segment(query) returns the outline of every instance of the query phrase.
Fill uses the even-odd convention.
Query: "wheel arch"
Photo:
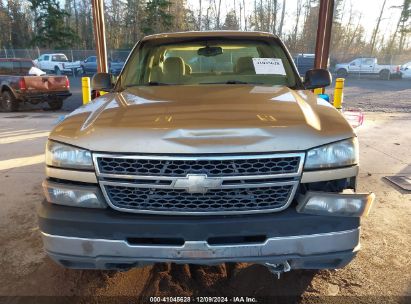
[[[1,94],[6,91],[8,91],[12,94],[14,98],[18,98],[17,97],[15,93],[11,87],[10,86],[6,84],[2,84],[1,86],[0,93]]]

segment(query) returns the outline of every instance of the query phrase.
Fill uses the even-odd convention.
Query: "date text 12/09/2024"
[[[175,297],[169,296],[165,297],[150,297],[149,300],[150,303],[258,303],[257,299],[253,297],[234,296],[234,297],[205,297],[197,296],[193,297],[185,296],[177,296]]]

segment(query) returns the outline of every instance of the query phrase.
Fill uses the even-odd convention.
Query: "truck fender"
[[[7,84],[2,84],[1,87],[0,94],[4,92],[4,91],[8,91],[11,92],[14,98],[18,98],[17,97],[13,89]]]
[[[391,75],[391,73],[389,69],[385,68],[383,69],[379,72],[379,75],[380,79],[385,80],[389,80]]]
[[[339,67],[336,72],[337,72],[337,76],[340,77],[347,77],[348,73],[348,71],[346,67]]]

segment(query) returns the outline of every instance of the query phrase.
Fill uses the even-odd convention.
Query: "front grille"
[[[267,212],[279,211],[285,209],[291,202],[297,189],[302,172],[302,166],[304,162],[304,153],[288,153],[286,154],[238,155],[226,156],[138,156],[99,154],[94,154],[93,158],[97,175],[101,188],[108,203],[113,208],[125,212],[171,214],[229,214]]]
[[[105,190],[112,204],[118,208],[133,210],[144,210],[164,212],[196,212],[200,213],[213,212],[243,212],[255,210],[263,210],[281,208],[288,201],[293,189],[293,185],[266,187],[260,188],[238,189],[210,190],[206,193],[188,193],[184,190],[166,189],[135,188],[123,186],[117,186],[105,185]]]
[[[129,175],[156,176],[161,176],[184,177],[188,174],[206,174],[211,177],[232,176],[259,175],[286,174],[298,172],[300,157],[294,157],[266,158],[255,158],[233,159],[220,160],[216,159],[203,160],[151,159],[122,158],[106,157],[98,158],[98,166],[101,173],[106,174]]]

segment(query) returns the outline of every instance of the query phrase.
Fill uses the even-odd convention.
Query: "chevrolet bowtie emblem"
[[[217,189],[221,188],[222,183],[222,179],[218,178],[210,178],[204,174],[187,174],[186,178],[179,178],[175,180],[173,187],[176,189],[184,189],[190,193],[206,193],[210,189]]]

